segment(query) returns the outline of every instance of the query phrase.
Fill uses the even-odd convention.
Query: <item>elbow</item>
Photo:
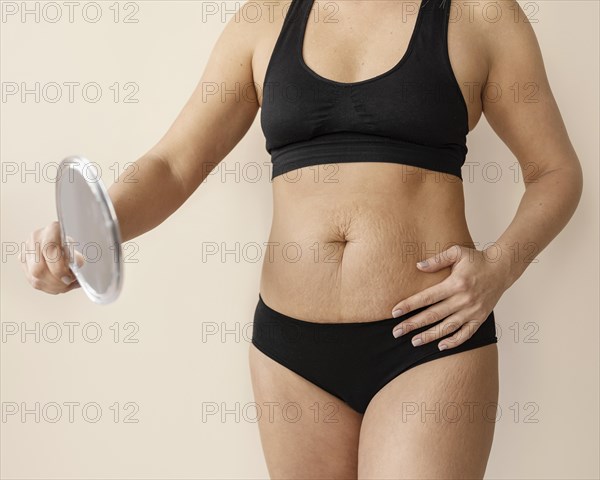
[[[564,182],[569,185],[574,204],[574,208],[576,208],[582,198],[584,179],[583,170],[579,161],[576,156],[574,162],[568,167],[561,169],[564,177]]]
[[[582,197],[584,178],[582,167],[576,155],[568,164],[559,166],[536,171],[532,174],[523,176],[526,189],[535,185],[539,185],[548,190],[561,197],[561,203],[571,205],[574,212]]]

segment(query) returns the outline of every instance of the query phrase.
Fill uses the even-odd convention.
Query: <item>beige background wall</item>
[[[110,306],[94,306],[80,290],[56,297],[33,290],[26,282],[13,250],[33,230],[55,220],[53,169],[45,168],[72,153],[82,153],[103,167],[103,179],[109,186],[126,163],[137,159],[162,136],[196,85],[212,47],[226,21],[214,15],[203,20],[203,7],[236,10],[236,2],[145,1],[125,3],[99,2],[103,18],[91,24],[95,9],[81,1],[70,24],[66,3],[58,2],[64,18],[51,24],[57,9],[27,1],[28,9],[40,8],[41,17],[3,16],[1,26],[1,80],[4,91],[13,82],[48,89],[38,102],[30,94],[23,103],[19,95],[2,98],[1,130],[2,190],[2,260],[1,477],[27,479],[56,478],[267,478],[252,401],[246,355],[259,282],[260,262],[252,245],[266,242],[271,217],[271,195],[267,167],[257,183],[243,172],[245,164],[269,162],[258,120],[224,163],[241,176],[211,177],[173,216],[156,229],[126,244],[125,287],[119,300]],[[598,2],[569,0],[520,3],[535,23],[551,84],[586,176],[582,202],[570,224],[504,296],[495,309],[500,336],[501,382],[500,412],[487,477],[491,479],[598,478],[598,157]],[[465,181],[470,229],[480,245],[496,240],[512,218],[524,187],[508,175],[516,160],[483,120],[469,138],[469,161],[494,161],[503,166],[504,176],[497,182],[484,181],[479,170],[474,182]],[[80,85],[70,103],[65,82],[98,83],[103,97],[96,103],[83,99]],[[52,104],[51,82],[63,85],[63,99]],[[205,254],[215,244],[219,252],[239,250],[240,257]],[[123,95],[133,91],[126,83],[135,83],[137,103],[125,103]],[[1,2],[4,10],[13,4],[22,9],[22,2]],[[114,83],[122,96],[114,102]],[[63,416],[55,422],[57,403]],[[69,418],[70,401],[74,403],[72,422]],[[54,342],[58,327],[63,337]],[[102,417],[94,422],[99,407]]]

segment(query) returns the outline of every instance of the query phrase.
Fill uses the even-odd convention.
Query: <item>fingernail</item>
[[[402,309],[397,309],[392,311],[393,318],[397,318],[403,314],[404,313]]]
[[[428,266],[428,261],[426,260],[424,261],[422,261],[418,262],[418,265],[423,268]]]
[[[447,345],[443,344],[442,345],[438,345],[440,346],[438,347],[440,351],[447,349]]]
[[[66,285],[70,285],[72,283],[72,279],[68,276],[67,277],[66,275],[61,278],[62,282],[66,284]]]
[[[422,344],[423,342],[421,338],[418,338],[416,337],[412,339],[412,342],[413,346],[418,346]]]
[[[397,338],[403,334],[402,327],[396,327],[392,332],[394,337]]]

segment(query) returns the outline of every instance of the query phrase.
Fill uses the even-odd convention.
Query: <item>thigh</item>
[[[497,344],[492,344],[429,361],[408,370],[394,379],[378,392],[369,405],[363,419],[360,436],[358,477],[365,479],[483,479],[492,443],[498,397],[498,357]]]
[[[340,400],[275,361],[250,344],[249,357],[251,379],[255,400],[262,413],[258,422],[262,446],[270,476],[279,479],[351,479],[357,477],[358,442],[362,415],[353,410]]]

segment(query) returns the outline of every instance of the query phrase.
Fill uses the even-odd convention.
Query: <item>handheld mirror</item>
[[[119,226],[112,202],[94,164],[82,156],[75,155],[65,158],[60,164],[57,173],[55,195],[58,220],[60,227],[63,250],[68,259],[69,266],[88,298],[98,304],[107,304],[116,300],[121,291],[123,279],[123,259]],[[84,257],[84,264],[79,268],[75,261],[76,250]]]

